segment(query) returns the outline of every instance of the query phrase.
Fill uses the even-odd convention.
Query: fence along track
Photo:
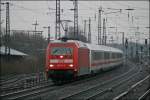
[[[129,73],[135,70],[133,69],[137,67],[135,66],[127,72],[121,75],[110,80],[104,82],[100,84],[97,84],[97,85],[84,90],[82,90],[78,92],[65,97],[62,97],[61,100],[69,100],[74,97],[78,97],[80,94],[84,94],[85,93],[86,95],[87,91],[89,91],[95,89],[96,89],[96,88],[109,83],[120,78],[125,78],[122,76],[125,76]],[[86,96],[87,97],[83,99],[87,100],[85,99],[89,100],[88,99],[93,97],[94,96],[98,95],[99,94],[103,94],[111,90],[109,87],[109,89],[105,89],[102,91],[103,90],[98,90],[98,92],[94,94],[89,96],[90,95]],[[142,69],[138,69],[139,71],[138,72],[142,71],[140,70]],[[134,75],[133,74],[133,76],[134,76]],[[120,84],[121,84],[121,83],[120,82]]]

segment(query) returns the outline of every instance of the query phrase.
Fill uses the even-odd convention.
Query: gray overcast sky
[[[140,42],[143,42],[146,37],[148,40],[149,29],[143,27],[149,27],[149,1],[79,1],[79,28],[80,26],[83,30],[83,20],[88,20],[89,17],[93,18],[92,19],[91,25],[92,33],[92,41],[93,43],[97,43],[97,38],[96,40],[97,32],[97,28],[98,22],[97,24],[98,9],[101,5],[105,13],[114,12],[119,11],[117,10],[111,10],[107,8],[122,9],[122,13],[103,14],[103,18],[107,16],[107,27],[113,26],[117,26],[117,32],[125,32],[126,36],[127,36],[134,41],[135,37],[135,32],[137,32],[137,30],[129,27],[135,27],[139,26],[140,27],[138,31],[141,32],[138,36],[137,38],[140,39]],[[33,30],[34,26],[31,24],[35,23],[36,18],[40,26],[36,26],[38,30],[42,30],[44,31],[43,35],[47,38],[47,30],[42,27],[50,25],[51,27],[51,33],[53,37],[55,33],[55,9],[55,1],[10,1],[10,13],[11,31],[12,29],[25,30]],[[73,2],[71,1],[61,1],[61,7],[63,10],[63,12],[61,12],[61,19],[68,19],[73,21],[73,11],[67,10],[73,8]],[[107,28],[108,40],[110,39],[110,35],[114,35],[113,36],[117,43],[121,41],[121,35],[120,33],[116,34],[116,29],[113,29]],[[2,20],[4,20],[4,22],[1,27],[5,27],[5,6],[2,6],[3,11],[2,12]],[[123,9],[128,9],[126,8],[132,8],[136,9],[133,11],[129,11],[129,20],[128,17],[128,11]],[[73,26],[73,22],[68,24],[72,26]],[[132,24],[132,15],[134,19]],[[61,34],[64,34],[63,30]],[[95,20],[95,16],[96,14],[96,18]]]

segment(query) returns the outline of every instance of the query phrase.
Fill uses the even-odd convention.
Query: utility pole
[[[10,54],[10,47],[9,49],[8,45],[10,42],[10,22],[9,9],[9,2],[6,2],[6,29],[5,42],[5,54],[11,55]]]
[[[78,0],[74,0],[74,34],[75,38],[78,38]]]
[[[86,30],[86,20],[84,20],[84,35],[87,41]]]
[[[105,27],[105,17],[103,20],[103,33],[102,44],[105,45],[106,44],[105,41],[106,32]]]
[[[111,36],[111,39],[110,41],[113,45],[114,41],[113,36]]]
[[[149,51],[148,49],[149,53],[149,59],[148,57],[149,61],[149,65],[150,63],[150,31],[149,32]],[[146,27],[149,28],[150,29],[150,27]]]
[[[104,17],[104,25],[103,27],[104,31],[103,29],[104,33],[104,45],[106,45],[107,38],[106,31],[106,19]]]
[[[49,44],[51,36],[50,35],[50,26],[46,27],[44,27],[42,28],[47,28],[48,30],[48,36],[47,41]]]
[[[65,22],[65,31],[64,29],[65,33],[65,36],[68,36],[68,22]]]
[[[138,42],[138,40],[136,38],[136,61],[139,61],[138,48],[137,40]]]
[[[149,33],[149,65],[150,63],[150,31]],[[150,30],[150,27],[149,28]]]
[[[131,52],[130,56],[131,54],[131,59],[133,59],[133,46],[131,46],[131,51],[130,54]]]
[[[98,23],[98,45],[102,44],[101,39],[101,17],[102,7],[99,8]]]
[[[34,34],[35,38],[36,38],[37,27],[36,29],[37,25],[40,25],[37,23],[37,19],[36,22],[33,24],[31,24],[35,26],[35,30]]]
[[[0,1],[0,46],[2,43],[2,37],[1,24],[2,24],[1,21],[1,0]]]
[[[88,42],[91,43],[91,20],[89,16],[89,27],[88,38]]]
[[[128,55],[127,57],[128,53],[128,39],[126,37],[125,44],[126,51],[125,56],[125,66],[127,63],[127,59]]]
[[[122,32],[122,44],[124,48],[124,32]]]
[[[60,0],[56,0],[56,28],[55,26],[56,30],[55,35],[55,39],[61,38],[60,37]]]
[[[125,45],[124,40],[124,32],[122,32],[122,42],[123,52],[125,52],[124,45]]]
[[[40,81],[40,67],[38,65],[38,59],[37,60],[36,58],[35,69],[37,66],[37,79],[39,83]],[[35,40],[36,38],[36,36],[37,32],[36,34],[37,30],[37,25],[39,25],[36,19],[35,23],[31,24],[34,26],[35,26],[35,31],[33,31],[34,33],[35,38],[34,36]],[[38,58],[39,54],[37,51],[38,47],[38,46],[35,46],[34,49],[35,54],[37,57]],[[38,41],[37,44],[38,45]]]
[[[140,46],[140,62],[142,65],[142,58],[143,50],[143,46]]]

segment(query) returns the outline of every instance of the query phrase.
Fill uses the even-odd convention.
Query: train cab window
[[[51,54],[54,55],[72,55],[73,49],[74,48],[70,48],[66,47],[68,48],[64,47],[55,47],[51,49]]]

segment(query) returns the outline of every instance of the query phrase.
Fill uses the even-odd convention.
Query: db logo
[[[64,63],[64,60],[59,60],[58,63]]]

